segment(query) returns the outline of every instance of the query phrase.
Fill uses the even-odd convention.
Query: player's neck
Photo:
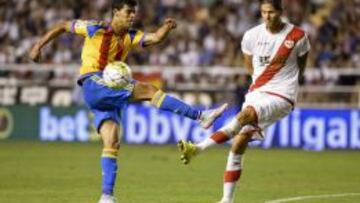
[[[274,24],[271,26],[266,26],[267,29],[270,33],[275,34],[280,32],[285,27],[285,23],[281,22],[283,21],[278,21],[278,22]]]
[[[115,35],[122,35],[128,31],[128,28],[124,26],[118,25],[120,24],[116,24],[113,22],[112,21],[111,25],[113,32]]]

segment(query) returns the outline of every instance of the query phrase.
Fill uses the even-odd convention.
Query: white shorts
[[[264,130],[268,127],[284,117],[290,113],[294,107],[292,103],[286,99],[276,95],[269,93],[257,91],[254,91],[247,94],[245,98],[245,101],[242,107],[243,110],[248,107],[253,107],[256,112],[257,116],[258,126],[262,131],[255,132],[252,139],[264,139]]]

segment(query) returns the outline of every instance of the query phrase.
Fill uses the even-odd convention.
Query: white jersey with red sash
[[[255,90],[265,92],[285,98],[293,102],[296,100],[298,89],[299,68],[297,62],[297,58],[307,53],[310,49],[310,43],[304,31],[297,27],[287,22],[284,27],[280,32],[273,34],[268,31],[265,24],[261,24],[249,30],[245,33],[241,44],[243,53],[253,56],[252,60],[254,71],[252,77],[252,84],[249,89],[249,93]]]

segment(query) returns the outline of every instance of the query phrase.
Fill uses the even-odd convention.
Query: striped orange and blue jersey
[[[81,56],[82,62],[80,70],[80,76],[90,73],[95,72],[102,71],[108,63],[115,61],[125,61],[128,54],[132,48],[142,48],[145,35],[145,33],[139,30],[129,30],[122,35],[116,35],[111,28],[110,24],[100,21],[73,20],[68,30],[72,33],[83,36],[85,39],[83,47]]]

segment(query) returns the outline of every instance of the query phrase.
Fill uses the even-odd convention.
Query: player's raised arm
[[[42,36],[40,40],[36,42],[36,43],[32,48],[29,54],[30,59],[36,62],[38,62],[40,58],[41,52],[41,48],[47,44],[47,43],[56,38],[63,33],[69,31],[70,26],[71,28],[71,22],[69,21],[65,21],[67,22],[62,22],[57,24],[52,28],[43,36]]]
[[[164,24],[160,27],[154,32],[153,33],[149,33],[145,36],[144,40],[144,44],[143,44],[145,47],[154,45],[159,43],[163,41],[171,30],[176,28],[177,25],[175,20],[172,18],[167,18],[166,20],[165,18]]]

